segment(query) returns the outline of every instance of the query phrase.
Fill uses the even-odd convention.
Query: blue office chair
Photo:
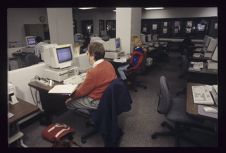
[[[161,126],[166,127],[171,131],[163,132],[156,132],[151,135],[152,139],[156,139],[158,135],[159,136],[175,136],[175,145],[178,146],[180,145],[179,140],[181,138],[187,140],[196,144],[200,144],[192,140],[188,137],[181,135],[192,127],[202,128],[202,129],[206,128],[202,125],[202,120],[198,119],[194,119],[186,114],[186,109],[185,100],[183,99],[177,98],[173,98],[170,93],[169,87],[166,79],[165,76],[161,76],[160,79],[160,89],[159,100],[157,110],[160,114],[164,114],[167,120],[175,124],[173,128],[169,123],[165,122],[165,121],[161,123]]]
[[[97,110],[83,110],[83,112],[80,111],[81,114],[85,114],[89,119],[88,125],[91,125],[93,128],[89,131],[83,135],[82,134],[81,141],[82,143],[86,143],[87,139],[97,133],[101,134],[103,138],[105,143],[105,147],[116,147],[119,145],[120,139],[123,134],[122,129],[118,127],[117,116],[123,112],[126,112],[130,110],[132,101],[130,94],[127,88],[124,83],[121,79],[116,79],[112,81],[112,82],[107,88],[104,92],[103,95],[100,100]]]

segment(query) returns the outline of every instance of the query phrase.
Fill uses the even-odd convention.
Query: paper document
[[[194,103],[198,104],[213,105],[214,103],[214,102],[209,91],[208,87],[204,86],[192,86],[192,91],[193,95]]]
[[[47,93],[62,94],[68,94],[69,95],[73,93],[77,87],[79,85],[65,84],[63,85],[56,85]]]
[[[115,59],[112,61],[116,62],[123,63],[127,62],[127,57],[122,57],[118,59]]]
[[[194,52],[193,57],[199,58],[201,55],[201,53],[195,53]]]
[[[202,105],[198,105],[198,114],[202,115],[203,116],[211,117],[212,118],[218,119],[218,109],[216,108],[211,109],[213,108],[210,109],[206,108],[206,106]]]
[[[218,85],[213,85],[213,89],[214,89],[217,94],[218,92]]]
[[[8,113],[8,118],[10,118],[14,116],[15,115],[9,112]]]
[[[203,48],[196,48],[195,51],[200,52],[202,49]]]
[[[203,68],[203,62],[194,62],[193,69],[199,69]]]

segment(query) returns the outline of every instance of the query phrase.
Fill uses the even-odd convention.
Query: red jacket
[[[133,51],[131,55],[130,64],[132,67],[131,67],[127,70],[131,71],[135,71],[138,70],[141,66],[142,62],[144,59],[144,53],[141,53],[137,51]],[[138,56],[138,63],[135,65],[134,66],[133,60],[134,56]]]
[[[117,78],[114,67],[113,68],[112,64],[107,61],[104,61],[89,70],[88,71],[86,77],[84,81],[78,88],[73,95],[73,97],[79,98],[80,97],[87,96],[93,99],[100,99],[104,91],[112,81],[113,80]]]

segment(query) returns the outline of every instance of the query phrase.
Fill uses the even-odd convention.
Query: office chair
[[[31,54],[26,55],[25,58],[25,64],[26,66],[30,66],[36,64],[37,64],[41,61],[40,60],[38,57],[31,53]]]
[[[127,88],[121,79],[114,79],[104,92],[103,95],[100,100],[97,110],[91,110],[87,113],[86,109],[83,113],[86,111],[85,116],[89,117],[89,119],[88,126],[92,126],[93,128],[89,131],[83,135],[82,134],[81,141],[82,143],[86,143],[87,139],[97,133],[101,133],[104,139],[105,145],[107,147],[115,147],[119,145],[119,141],[120,139],[123,134],[122,130],[118,126],[117,120],[117,116],[123,112],[130,111],[131,107],[132,100]]]
[[[141,53],[137,51],[133,51],[130,63],[132,62],[133,58],[133,56],[138,56],[139,58],[138,64],[136,66],[129,68],[128,69],[126,72],[127,78],[128,76],[128,81],[132,82],[131,83],[129,86],[129,88],[134,90],[136,93],[137,91],[136,87],[140,87],[144,89],[148,88],[147,87],[142,81],[137,81],[137,79],[136,79],[138,75],[143,74],[146,72],[146,55]]]
[[[151,135],[152,139],[156,139],[158,135],[159,136],[175,136],[175,145],[177,146],[181,145],[179,143],[179,139],[182,138],[191,142],[198,144],[198,143],[193,140],[189,139],[189,138],[182,135],[183,133],[184,132],[190,129],[190,127],[199,127],[203,128],[202,123],[199,119],[196,120],[187,115],[186,112],[185,100],[183,99],[176,98],[172,98],[170,92],[168,84],[166,79],[165,76],[161,76],[160,79],[160,89],[159,100],[157,110],[160,114],[164,114],[167,120],[172,121],[170,122],[174,123],[174,127],[172,127],[169,123],[165,122],[165,121],[161,123],[161,126],[166,127],[171,131],[163,132],[156,132]]]

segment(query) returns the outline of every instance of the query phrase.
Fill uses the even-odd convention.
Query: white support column
[[[49,26],[50,38],[51,43],[55,43],[60,44],[68,43],[72,44],[74,43],[73,30],[73,23],[72,8],[47,8],[47,13]]]
[[[121,41],[121,45],[122,51],[126,52],[124,53],[129,53],[132,51],[132,47],[131,38],[133,35],[140,35],[141,23],[141,8],[116,8],[116,37],[119,37]]]

